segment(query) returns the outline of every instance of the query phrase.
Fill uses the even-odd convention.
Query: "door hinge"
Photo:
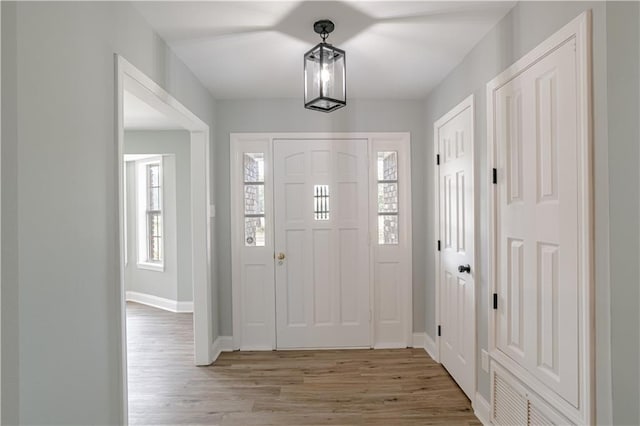
[[[442,336],[441,335],[441,325],[438,325],[437,332],[438,337]]]
[[[494,168],[492,170],[492,182],[493,184],[497,184],[497,170],[498,169]]]
[[[436,165],[440,165],[440,156],[438,153],[436,156]]]
[[[493,293],[493,309],[496,310],[498,309],[498,295],[497,293]]]
[[[441,240],[438,240],[437,243],[437,250],[440,251],[441,251]]]

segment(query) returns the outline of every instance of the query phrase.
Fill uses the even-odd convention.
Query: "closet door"
[[[580,276],[578,264],[580,243],[579,220],[581,214],[578,197],[581,172],[578,161],[578,112],[575,40],[570,39],[493,92],[495,104],[495,146],[497,173],[495,235],[496,288],[498,299],[495,328],[495,342],[498,349],[530,372],[574,407],[578,407],[579,389],[579,300]]]
[[[434,127],[440,161],[438,171],[439,237],[441,247],[439,259],[437,284],[439,288],[440,361],[471,401],[475,398],[475,388],[476,296],[475,279],[476,275],[475,260],[475,222],[473,156],[474,145],[473,134],[474,119],[473,114],[473,97],[469,97],[436,122]]]

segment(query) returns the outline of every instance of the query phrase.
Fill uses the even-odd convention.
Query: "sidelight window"
[[[245,246],[265,246],[265,193],[264,170],[264,153],[244,153],[244,230]]]
[[[378,209],[377,207],[378,219],[378,241],[379,245],[398,244],[399,239],[398,214],[399,197],[398,190],[398,155],[397,151],[389,151],[387,152],[377,152],[377,159]]]

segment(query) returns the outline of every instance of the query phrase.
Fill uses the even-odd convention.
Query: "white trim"
[[[472,405],[473,409],[476,416],[484,426],[488,426],[492,425],[491,419],[491,407],[488,401],[477,391],[475,395],[475,400]]]
[[[310,133],[230,133],[230,183],[231,203],[230,207],[231,227],[233,328],[233,348],[245,350],[272,350],[276,348],[275,297],[275,281],[272,285],[273,289],[268,292],[268,297],[274,297],[274,319],[268,331],[272,342],[272,347],[245,345],[242,340],[242,314],[241,297],[242,293],[241,282],[242,267],[241,260],[243,228],[240,223],[241,213],[241,182],[236,178],[242,174],[238,163],[242,152],[263,152],[271,159],[274,140],[311,140],[315,139],[368,140],[370,160],[373,146],[393,146],[404,162],[404,168],[400,172],[404,193],[411,194],[410,134],[406,132],[330,133],[326,132]],[[411,196],[401,198],[400,208],[404,213],[401,231],[405,236],[401,243],[406,252],[403,258],[408,272],[407,287],[404,291],[403,302],[406,328],[403,332],[403,343],[375,343],[373,329],[371,333],[371,347],[378,348],[407,347],[413,345],[412,242],[411,209]],[[266,195],[265,218],[267,225],[265,248],[269,257],[273,256],[273,241],[274,223],[272,211],[273,190],[270,196]],[[265,189],[273,188],[273,175],[265,166]],[[377,240],[377,219],[369,224],[371,238]],[[372,239],[370,259],[370,270],[373,271],[374,263],[373,248],[375,244]],[[370,293],[373,298],[374,274],[370,273]],[[370,179],[369,186],[373,187],[378,183]],[[374,307],[372,299],[370,307]]]
[[[155,263],[143,262],[137,262],[135,266],[139,269],[148,270],[158,272],[164,272],[164,262],[156,264]]]
[[[470,140],[471,148],[470,152],[471,160],[470,188],[472,188],[474,193],[469,207],[472,211],[474,231],[474,253],[472,271],[476,271],[479,264],[477,246],[478,242],[478,216],[476,212],[476,199],[480,194],[475,185],[475,117],[474,94],[466,98],[434,123],[434,156],[439,155],[439,129],[446,123],[465,110],[469,108],[471,113]],[[474,360],[471,364],[473,371],[473,391],[477,390],[477,350],[478,330],[476,312],[479,299],[479,289],[478,276],[474,273],[474,302],[471,307],[474,326],[473,345]],[[437,165],[434,169],[434,189],[435,221],[434,235],[436,239],[435,244],[441,239],[440,232],[441,225],[440,220],[440,169]],[[435,249],[435,287],[436,299],[435,303],[436,319],[436,327],[441,324],[440,289],[440,251]],[[440,361],[441,338],[436,333],[434,348],[435,360]]]
[[[580,331],[579,346],[579,382],[580,408],[573,407],[510,358],[497,349],[495,338],[495,311],[489,310],[489,352],[492,358],[516,376],[524,383],[538,393],[573,422],[580,424],[593,424],[595,419],[595,334],[593,268],[593,214],[592,117],[591,56],[591,11],[587,10],[574,19],[489,82],[486,87],[487,117],[487,165],[489,171],[497,164],[495,138],[494,92],[500,87],[515,78],[570,39],[574,38],[576,47],[576,68],[578,73],[577,88],[578,105],[577,118],[577,153],[579,178],[578,199],[580,213],[579,236],[581,250],[578,254],[579,264],[579,274],[582,278],[579,293]],[[489,294],[496,292],[496,272],[495,209],[496,197],[495,188],[490,188],[489,193],[488,213],[489,256],[488,272]]]
[[[126,313],[124,278],[125,259],[123,222],[124,216],[124,93],[125,89],[153,107],[179,123],[190,132],[191,168],[192,263],[195,361],[196,365],[209,365],[212,361],[213,325],[211,278],[212,271],[211,248],[211,222],[208,214],[210,203],[210,130],[208,125],[185,107],[170,94],[121,56],[115,53],[116,145],[116,167],[114,171],[117,181],[117,214],[118,232],[117,256],[119,263],[119,273],[117,285],[120,293],[119,304],[120,337],[119,341],[121,357],[121,376],[122,406],[120,423],[127,424],[128,416]]]
[[[235,339],[232,335],[231,338],[233,343],[232,347],[234,351],[272,351],[277,350],[270,345],[243,345],[240,347],[236,347],[235,343]],[[292,349],[286,348],[276,349],[279,350],[305,350],[305,348],[300,348]]]
[[[321,351],[328,350],[346,350],[344,349],[353,350],[368,350],[373,348],[366,346],[355,346],[346,348],[338,346],[331,346],[327,347],[294,347],[280,348],[276,351],[314,351],[323,350]],[[385,347],[379,349],[398,349],[396,348],[389,348]],[[244,348],[240,350],[254,350],[252,349],[244,349]],[[406,349],[406,346],[401,348]],[[372,349],[378,349],[377,347]],[[254,349],[257,350],[262,350],[260,349]]]
[[[161,297],[144,293],[132,291],[126,291],[126,301],[138,303],[175,313],[193,313],[193,301],[179,301]]]
[[[419,333],[413,333],[412,343],[412,347],[415,348],[423,348],[425,347],[426,339],[426,335],[423,331]]]
[[[162,157],[164,155],[162,154],[125,154],[124,157],[124,161],[127,162],[135,162],[145,160],[151,160],[158,157]]]
[[[211,348],[212,358],[212,362],[216,361],[222,352],[229,352],[233,351],[233,336],[218,336],[213,343]]]
[[[405,343],[391,342],[377,342],[367,347],[363,347],[361,348],[374,349],[405,349],[411,346]],[[358,347],[351,347],[346,348],[335,348],[338,349],[358,349]],[[328,347],[326,348],[318,348],[321,349],[332,349]]]
[[[128,389],[127,366],[127,345],[126,322],[126,304],[125,273],[126,261],[125,257],[126,249],[126,244],[124,228],[124,219],[126,215],[124,208],[124,169],[125,169],[123,151],[124,153],[124,129],[123,125],[124,111],[124,85],[125,75],[122,69],[123,65],[119,56],[115,54],[116,82],[116,128],[117,132],[116,136],[117,154],[116,162],[117,166],[116,177],[118,180],[118,227],[119,232],[118,236],[119,264],[118,300],[120,305],[120,337],[119,341],[121,358],[119,367],[121,370],[120,374],[121,380],[120,384],[122,393],[121,410],[121,424],[128,424]]]
[[[212,361],[212,355],[210,349],[214,334],[213,325],[213,316],[211,278],[213,267],[211,243],[212,231],[212,221],[209,216],[211,186],[210,173],[210,140],[208,126],[205,131],[191,131],[191,205],[192,269],[194,310],[195,364],[200,365],[209,365]]]
[[[435,340],[430,336],[427,334],[425,334],[425,343],[424,348],[425,350],[433,360],[439,363],[439,359]]]
[[[434,220],[433,229],[434,241],[432,242],[434,249],[435,260],[434,269],[435,301],[435,329],[431,331],[435,337],[433,341],[433,352],[430,353],[433,359],[439,362],[440,354],[439,339],[437,331],[440,320],[440,308],[439,304],[440,298],[440,252],[437,247],[438,241],[441,240],[440,231],[440,179],[439,168],[437,163],[437,159],[439,154],[439,146],[438,133],[436,123],[434,123],[433,150],[433,156],[432,160],[435,165],[434,170],[433,204]],[[436,346],[436,339],[438,343]]]
[[[377,241],[378,236],[377,232],[373,232],[375,222],[377,224],[378,218],[374,216],[374,208],[377,217],[377,206],[373,208],[373,201],[378,199],[377,192],[374,194],[372,186],[377,179],[377,166],[372,165],[376,161],[372,144],[368,139],[367,146],[368,163],[369,171],[368,169],[369,203],[368,207],[369,233],[369,275],[370,279],[369,288],[369,307],[370,321],[369,325],[370,347],[376,349],[376,335],[375,305],[375,258],[376,248],[375,241]]]

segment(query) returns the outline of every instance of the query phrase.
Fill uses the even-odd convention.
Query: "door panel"
[[[286,272],[286,311],[287,325],[292,326],[307,326],[305,303],[299,303],[300,300],[305,300],[305,286],[295,285],[295,283],[304,282],[305,278],[305,265],[303,260],[305,259],[305,238],[304,231],[300,230],[287,230],[285,236],[288,258]]]
[[[276,339],[278,348],[366,347],[370,345],[368,216],[368,187],[367,140],[274,140],[275,254],[284,253],[284,260],[276,259]]]
[[[470,399],[475,397],[475,299],[474,276],[475,271],[474,256],[473,172],[472,141],[473,114],[471,107],[466,107],[445,121],[436,123],[437,144],[441,159],[439,171],[440,226],[441,249],[439,270],[441,335],[440,340],[440,360]],[[472,272],[461,272],[457,269],[461,266],[469,265]]]
[[[496,285],[500,302],[496,318],[496,346],[574,406],[578,406],[579,371],[578,336],[579,319],[578,228],[578,198],[577,103],[575,41],[570,40],[552,53],[542,59],[496,91],[496,148],[499,179],[496,191],[498,216],[496,221],[497,277]]]

